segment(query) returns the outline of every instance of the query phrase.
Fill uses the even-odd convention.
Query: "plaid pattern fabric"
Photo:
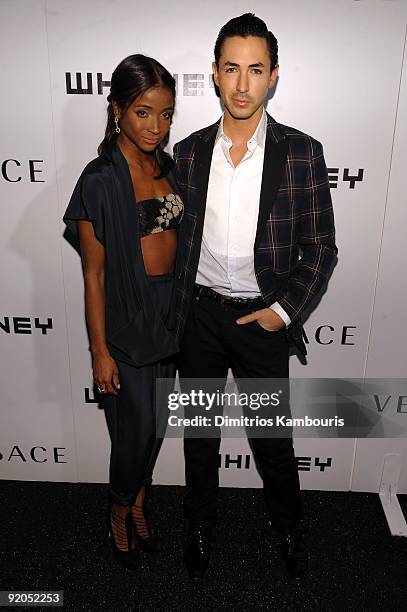
[[[329,276],[337,255],[333,211],[326,167],[321,144],[306,134],[278,123],[267,114],[267,133],[257,231],[254,249],[254,262],[256,278],[263,297],[268,306],[277,300],[292,319],[288,331],[289,339],[305,354],[301,316],[304,310],[321,291]],[[194,133],[174,146],[175,177],[184,202],[184,217],[179,234],[178,254],[176,267],[177,335],[181,337],[187,317],[198,265],[204,218],[207,188],[213,148],[219,122]]]

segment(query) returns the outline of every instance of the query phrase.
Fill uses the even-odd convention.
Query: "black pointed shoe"
[[[184,559],[190,579],[198,579],[203,577],[208,567],[210,558],[210,546],[212,531],[212,526],[205,522],[204,522],[190,524],[186,540],[186,546],[184,554]]]
[[[294,578],[300,578],[304,576],[308,569],[308,554],[303,541],[303,530],[297,526],[293,528],[278,528],[278,534],[282,558],[290,575]]]

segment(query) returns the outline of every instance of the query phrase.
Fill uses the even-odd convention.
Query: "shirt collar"
[[[255,147],[255,146],[259,146],[264,149],[265,145],[267,125],[267,121],[266,112],[263,106],[263,112],[256,129],[253,135],[247,142],[249,150]],[[223,128],[224,118],[224,114],[223,114],[219,125],[215,141],[215,144],[221,137],[227,143],[231,145],[232,144],[230,139],[224,132]]]

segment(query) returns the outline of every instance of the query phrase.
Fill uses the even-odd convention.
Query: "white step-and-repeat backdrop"
[[[407,4],[404,0],[293,0],[284,3],[271,0],[199,0],[191,2],[152,0],[146,4],[125,0],[2,0],[0,7],[0,49],[2,138],[0,145],[2,220],[0,227],[1,296],[0,301],[1,385],[0,477],[5,479],[106,482],[110,446],[103,412],[93,398],[89,351],[84,321],[83,286],[79,257],[62,237],[62,216],[75,183],[85,163],[94,157],[104,131],[109,78],[115,66],[127,55],[138,52],[156,57],[176,76],[178,96],[170,145],[200,127],[215,122],[221,111],[210,77],[214,42],[221,26],[232,17],[250,10],[265,20],[280,42],[280,79],[267,109],[277,120],[311,134],[324,144],[336,217],[339,258],[327,292],[306,323],[309,355],[307,364],[291,359],[291,375],[301,377],[389,379],[377,409],[405,427],[407,419],[407,386],[391,380],[406,378],[407,313],[407,284],[405,246],[407,239],[406,170],[407,166],[407,64],[405,56]],[[398,453],[404,458],[399,490],[407,493],[407,441],[402,438],[380,439],[297,439],[295,443],[303,489],[378,491],[385,453]],[[221,445],[221,483],[226,486],[261,486],[246,441],[227,438]],[[156,483],[183,484],[182,441],[171,438],[165,442],[156,467]]]

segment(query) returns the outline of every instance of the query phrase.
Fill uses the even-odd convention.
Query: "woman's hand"
[[[100,392],[104,394],[112,394],[117,395],[117,390],[120,389],[119,375],[116,363],[112,357],[107,352],[107,354],[93,356],[93,376],[94,382]]]

